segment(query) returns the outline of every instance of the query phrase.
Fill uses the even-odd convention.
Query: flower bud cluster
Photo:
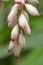
[[[11,9],[10,13],[9,13],[8,18],[7,18],[8,26],[9,28],[13,28],[11,33],[11,40],[8,48],[8,51],[11,51],[13,48],[14,54],[17,59],[19,57],[21,49],[25,49],[25,38],[23,34],[23,29],[25,33],[27,34],[28,36],[31,36],[31,29],[30,29],[30,26],[28,22],[29,22],[29,16],[28,13],[34,16],[39,16],[39,13],[38,10],[33,5],[38,5],[39,4],[39,1],[38,0],[14,0],[15,3]],[[29,12],[27,13],[27,12]],[[31,4],[32,4],[32,5]]]

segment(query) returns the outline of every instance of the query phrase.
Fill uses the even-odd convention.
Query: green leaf
[[[19,59],[19,62],[15,64],[18,65],[43,65],[43,48],[39,48],[39,49],[34,50],[36,49],[32,50],[34,51],[28,52],[24,57],[23,55],[22,59]]]

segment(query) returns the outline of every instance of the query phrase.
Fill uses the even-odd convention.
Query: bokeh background
[[[15,59],[14,56],[13,52],[9,53],[8,52],[8,47],[10,39],[11,28],[10,30],[7,26],[7,21],[6,21],[8,13],[9,13],[12,5],[11,3],[14,1],[11,0],[7,2],[3,2],[3,4],[2,2],[3,6],[4,7],[0,8],[0,65],[43,65],[43,0],[38,0],[40,1],[40,5],[38,6],[36,6],[39,11],[40,15],[39,17],[34,17],[30,15],[30,26],[32,31],[32,35],[33,36],[29,37],[28,36],[24,34],[24,35],[26,39],[26,50],[25,51],[21,51],[21,52],[20,56],[18,60]]]

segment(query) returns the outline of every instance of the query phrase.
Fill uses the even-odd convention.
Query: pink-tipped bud
[[[25,4],[27,10],[31,15],[35,16],[39,16],[39,13],[37,9],[33,6],[29,4]]]
[[[11,11],[8,16],[7,20],[8,22],[13,21],[13,20],[16,15],[18,11],[18,6],[20,5],[16,4],[12,7]]]
[[[10,41],[9,47],[8,48],[8,52],[12,52],[11,51],[13,48],[15,44],[13,41]]]
[[[19,33],[19,29],[18,25],[15,25],[11,33],[11,40],[13,41],[17,40],[18,35]]]
[[[19,24],[22,29],[27,33],[27,35],[31,36],[31,30],[27,20],[24,14],[21,14],[19,18]]]
[[[25,38],[21,32],[19,35],[19,38],[18,43],[19,43],[21,48],[24,49],[25,49]]]
[[[26,18],[24,14],[21,14],[19,18],[19,23],[20,27],[24,30],[26,30],[28,26],[28,23]]]
[[[21,49],[19,44],[15,44],[14,49],[14,55],[16,59],[19,57]]]
[[[24,4],[24,0],[15,0],[15,2],[20,4]]]

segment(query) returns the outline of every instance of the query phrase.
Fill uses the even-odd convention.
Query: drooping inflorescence
[[[11,51],[12,50],[14,51],[14,54],[16,58],[18,58],[20,54],[21,49],[25,49],[25,38],[23,34],[23,29],[24,31],[28,36],[31,36],[31,30],[28,21],[29,21],[29,16],[28,16],[28,13],[34,16],[39,16],[39,13],[38,10],[33,5],[38,5],[39,4],[39,1],[38,0],[14,0],[15,3],[11,9],[10,13],[9,13],[8,18],[7,18],[8,26],[9,28],[13,28],[11,33],[11,40],[8,48],[8,51]],[[31,4],[33,4],[31,5]],[[27,12],[28,12],[28,13]]]
[[[24,31],[28,36],[31,36],[31,30],[28,22],[29,22],[29,16],[28,13],[34,16],[39,16],[39,13],[38,10],[33,5],[38,5],[39,4],[39,1],[38,0],[14,0],[15,3],[14,3],[14,5],[12,6],[11,10],[8,16],[7,21],[8,22],[8,26],[9,28],[12,28],[12,32],[11,32],[11,40],[10,40],[10,44],[9,44],[8,50],[9,52],[13,50],[14,51],[14,54],[17,59],[19,56],[20,55],[20,52],[22,48],[24,50],[25,49],[25,42],[27,42],[25,41],[25,38],[23,34],[23,29]],[[27,12],[29,12],[27,13]]]

